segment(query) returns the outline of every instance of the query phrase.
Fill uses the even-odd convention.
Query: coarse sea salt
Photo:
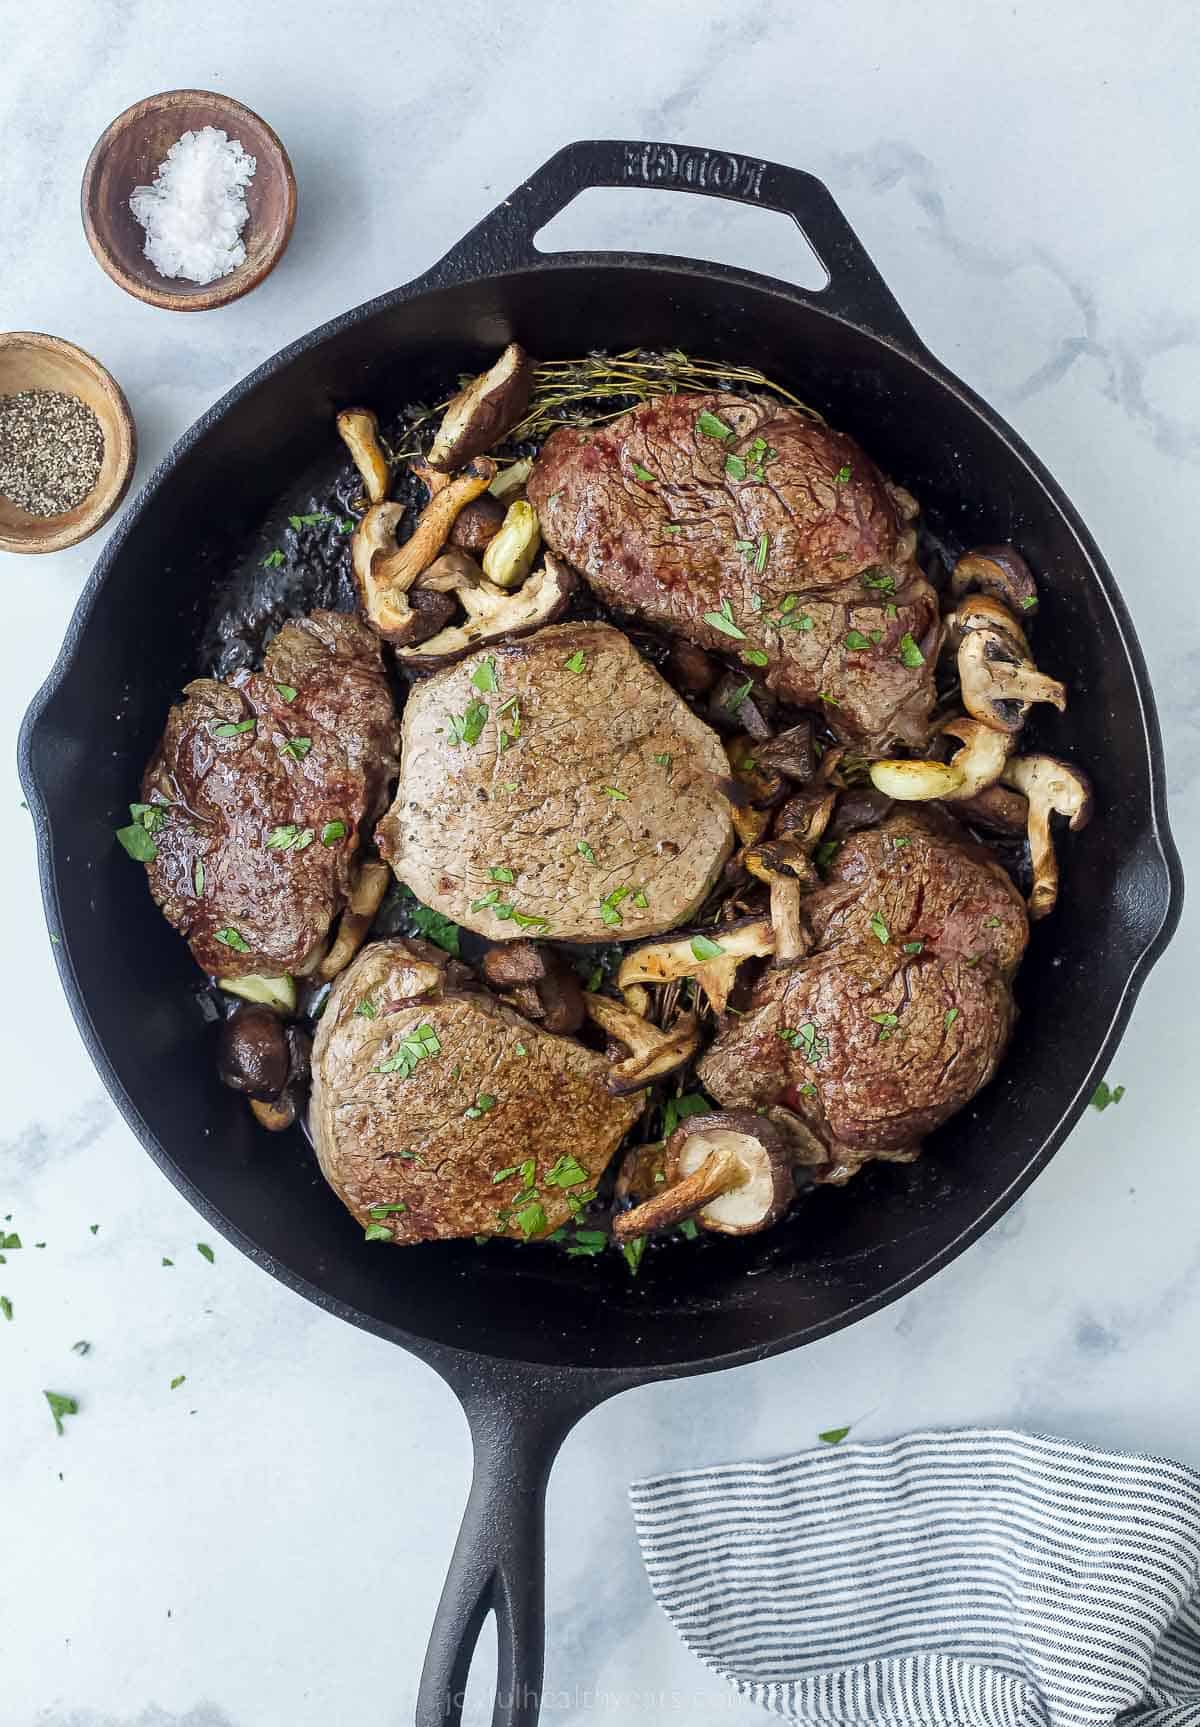
[[[136,186],[130,198],[130,210],[146,232],[144,254],[162,276],[206,284],[228,274],[246,260],[246,250],[241,235],[249,214],[244,193],[256,170],[256,160],[222,130],[207,127],[182,134],[158,167],[153,186]]]

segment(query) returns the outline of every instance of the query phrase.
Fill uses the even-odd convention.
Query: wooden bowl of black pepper
[[[98,529],[120,504],[128,488],[136,461],[136,428],[123,392],[106,369],[88,353],[59,337],[31,332],[0,333],[0,550],[18,553],[49,553],[74,545]]]

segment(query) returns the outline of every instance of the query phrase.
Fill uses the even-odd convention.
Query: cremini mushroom
[[[528,404],[534,369],[529,357],[517,343],[511,343],[488,370],[473,379],[449,402],[428,457],[431,467],[444,470],[457,470],[501,440],[520,420]]]
[[[368,408],[352,407],[340,411],[336,418],[337,430],[348,449],[362,480],[369,504],[378,505],[386,499],[390,483],[390,468],[379,439],[377,415]]]
[[[837,788],[821,784],[795,793],[780,806],[775,821],[775,836],[799,840],[811,854],[823,838],[832,817],[838,798]]]
[[[749,874],[770,886],[770,920],[774,935],[774,958],[777,965],[791,964],[806,952],[810,944],[804,933],[801,909],[804,892],[821,884],[805,843],[797,837],[785,838],[748,848],[743,859]]]
[[[755,745],[754,758],[761,771],[785,776],[789,779],[803,783],[812,779],[816,764],[811,721],[805,720]]]
[[[529,576],[519,588],[510,593],[485,579],[480,571],[476,580],[464,575],[454,591],[467,615],[465,622],[449,625],[424,642],[398,650],[398,657],[408,663],[433,665],[461,655],[486,642],[522,634],[556,620],[565,609],[575,588],[575,577],[568,567],[548,553],[543,566]]]
[[[493,946],[483,957],[482,968],[486,981],[495,989],[511,991],[521,1011],[553,1033],[568,1034],[577,1032],[585,1017],[584,993],[578,978],[569,963],[553,949],[526,939]]]
[[[665,1183],[651,1198],[614,1218],[613,1233],[620,1240],[675,1226],[692,1217],[705,1230],[728,1235],[746,1235],[767,1228],[783,1215],[795,1196],[792,1149],[787,1137],[774,1123],[750,1111],[732,1110],[691,1117],[670,1136],[664,1154]]]
[[[217,979],[222,991],[251,1003],[266,1006],[285,1016],[295,1014],[297,1005],[297,992],[294,978],[288,974],[272,977],[251,974],[235,978]]]
[[[218,1054],[218,1072],[223,1084],[248,1096],[269,1099],[278,1097],[286,1086],[290,1069],[290,1059],[285,1026],[277,1014],[266,1006],[250,1005],[238,1009],[222,1022]]]
[[[962,747],[946,762],[928,759],[885,758],[871,763],[869,770],[872,785],[886,796],[902,802],[914,802],[938,800],[953,801],[960,797],[971,797],[999,779],[1012,747],[1011,737],[978,721],[959,716],[943,722],[941,730],[960,739]]]
[[[368,933],[391,879],[390,867],[379,858],[368,858],[361,864],[346,907],[339,922],[336,938],[318,968],[318,976],[324,981],[331,981],[349,964]]]
[[[405,508],[397,503],[377,503],[366,512],[355,531],[351,546],[351,563],[361,607],[367,622],[383,639],[399,646],[414,643],[421,635],[422,615],[412,605],[407,594],[419,576],[435,561],[460,510],[486,489],[495,466],[483,457],[431,498],[418,519],[411,538],[401,547],[394,538]]]
[[[1022,794],[1002,784],[997,784],[985,788],[970,798],[955,799],[955,814],[963,820],[994,833],[1015,836],[1025,835],[1028,822],[1028,802]]]
[[[1034,611],[1037,604],[1037,592],[1033,577],[1023,557],[1009,545],[976,547],[958,559],[951,576],[950,591],[956,601],[971,592],[980,592],[1003,602],[1018,616]]]
[[[622,991],[636,983],[664,983],[687,976],[694,977],[717,1014],[724,1013],[739,965],[747,958],[768,956],[775,951],[775,936],[769,919],[752,917],[708,930],[686,931],[671,938],[642,944],[627,953],[618,971],[617,984]]]
[[[468,503],[459,514],[448,536],[449,545],[480,555],[499,532],[506,519],[506,511],[497,499],[486,493]]]
[[[1013,735],[1020,731],[1032,703],[1049,703],[1061,712],[1066,708],[1066,690],[1062,683],[1040,672],[1029,657],[1023,657],[1011,634],[995,624],[964,629],[956,656],[963,703],[970,715],[988,727]]]
[[[588,1016],[612,1039],[625,1046],[629,1054],[612,1065],[606,1080],[607,1089],[618,1096],[640,1089],[676,1070],[695,1055],[699,1045],[699,1021],[694,1013],[683,1013],[669,1029],[665,1030],[632,1011],[624,1003],[597,993],[585,992],[584,999]]]
[[[534,507],[524,500],[517,500],[509,505],[500,530],[489,541],[483,554],[482,564],[484,575],[499,587],[508,590],[518,587],[528,575],[541,544],[540,526]]]
[[[1048,915],[1058,902],[1059,872],[1051,830],[1051,819],[1055,814],[1068,819],[1069,830],[1076,833],[1087,825],[1094,807],[1090,782],[1078,768],[1048,754],[1014,757],[1006,766],[1003,783],[1024,795],[1028,803],[1028,837],[1030,846],[1033,882],[1028,904],[1029,918],[1036,920]]]

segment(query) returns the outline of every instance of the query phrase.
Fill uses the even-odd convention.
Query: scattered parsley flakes
[[[945,1012],[943,1021],[944,1029],[948,1032],[959,1016],[959,1010],[956,1008],[950,1008]]]
[[[573,1155],[564,1155],[559,1157],[555,1164],[544,1178],[546,1184],[566,1189],[588,1183],[588,1172]]]
[[[706,612],[703,615],[704,620],[720,632],[736,640],[746,640],[745,632],[734,622],[731,603],[727,598],[722,598],[719,610]]]
[[[312,748],[312,738],[299,736],[287,740],[283,745],[280,751],[280,755],[287,755],[298,761],[304,760]]]
[[[98,1223],[89,1224],[89,1232],[95,1235],[99,1232],[100,1226]]]
[[[47,1390],[44,1394],[54,1421],[57,1433],[60,1437],[64,1435],[63,1417],[78,1414],[78,1402],[73,1397]]]
[[[440,1053],[441,1045],[435,1030],[431,1024],[423,1023],[412,1032],[404,1036],[391,1055],[375,1067],[374,1071],[381,1074],[396,1073],[403,1079],[409,1077],[418,1063],[422,1060]]]
[[[451,735],[451,743],[456,746],[461,743],[472,747],[478,742],[490,713],[487,706],[482,700],[473,700],[467,706],[462,715],[452,714],[448,716]]]
[[[586,663],[586,652],[582,649],[578,649],[563,662],[566,669],[576,675],[580,675],[584,672]]]
[[[729,691],[723,700],[722,705],[732,714],[736,715],[745,701],[753,686],[753,680],[749,678]]]
[[[198,1253],[210,1263],[214,1263],[215,1257],[212,1247],[208,1243],[201,1242],[196,1244]]]
[[[529,1200],[513,1212],[512,1220],[521,1231],[524,1239],[528,1241],[532,1237],[544,1231],[548,1222],[542,1202],[535,1197]]]
[[[758,649],[742,650],[741,657],[744,662],[759,667],[766,667],[769,663],[769,657],[766,652]]]
[[[881,944],[887,945],[890,940],[890,931],[881,914],[876,910],[869,919],[869,926]]]
[[[892,839],[892,848],[895,850],[903,849],[911,845],[911,838],[907,836],[894,836]]]
[[[285,561],[285,555],[280,549],[274,549],[262,559],[262,567],[271,569],[281,567]]]
[[[703,934],[695,934],[690,941],[690,950],[697,961],[704,962],[724,955],[725,949],[719,944]]]
[[[565,1250],[568,1257],[577,1257],[584,1256],[593,1257],[604,1251],[608,1244],[608,1238],[604,1231],[576,1229]]]
[[[475,1099],[475,1103],[464,1111],[464,1117],[471,1120],[478,1119],[495,1107],[497,1100],[493,1094],[479,1093]]]
[[[0,1250],[18,1250],[22,1248],[22,1244],[19,1234],[0,1231]]]
[[[727,476],[738,482],[745,480],[747,471],[747,466],[745,460],[736,454],[731,453],[725,458],[724,469]]]
[[[1111,1105],[1119,1104],[1125,1094],[1126,1089],[1122,1084],[1111,1089],[1105,1080],[1101,1080],[1096,1087],[1090,1099],[1091,1106],[1101,1113]]]
[[[848,1435],[851,1430],[850,1425],[834,1428],[819,1433],[818,1438],[821,1443],[829,1445],[836,1445],[841,1443]]]
[[[576,845],[577,852],[588,862],[594,866],[599,867],[597,858],[591,845],[585,840],[579,840]]]
[[[240,932],[230,925],[215,932],[215,939],[235,951],[241,953],[247,953],[251,951],[250,946]]]
[[[394,1203],[380,1203],[369,1208],[369,1215],[376,1220],[381,1220],[392,1214],[403,1214],[407,1212],[408,1208],[405,1202],[396,1202]]]
[[[844,644],[847,651],[854,652],[867,651],[872,646],[870,639],[862,632],[856,629],[851,629],[844,638]]]
[[[817,1066],[829,1052],[829,1039],[820,1033],[814,1022],[807,1022],[796,1028],[781,1028],[776,1035],[793,1049],[801,1050],[807,1062],[813,1066]]]
[[[886,594],[891,594],[895,592],[895,579],[892,573],[877,566],[872,567],[860,573],[860,581],[868,589]]]
[[[519,1042],[514,1045],[514,1054],[520,1057],[525,1057],[528,1053],[525,1043]]]
[[[874,1013],[869,1016],[874,1023],[889,1029],[895,1027],[899,1022],[897,1014],[890,1011]]]
[[[494,693],[498,687],[494,656],[488,655],[480,664],[473,673],[470,680],[473,686],[483,694]]]
[[[186,1382],[186,1375],[178,1375],[171,1379],[169,1388],[173,1391]]]
[[[310,828],[300,829],[297,824],[293,823],[275,827],[267,837],[267,848],[279,851],[294,850],[301,851],[307,848],[313,841],[316,832]]]
[[[135,822],[127,826],[115,830],[115,837],[127,854],[136,861],[147,863],[153,861],[157,856],[157,847],[150,831],[140,822]]]
[[[320,837],[322,845],[330,847],[345,837],[347,831],[346,824],[339,819],[328,822],[323,826]]]
[[[1023,597],[1021,602],[1022,609],[1029,610],[1036,608],[1038,601],[1037,597],[1031,595]]]
[[[0,1294],[0,1313],[2,1313],[6,1321],[12,1322],[14,1309],[11,1300],[6,1296]]]
[[[173,1267],[174,1263],[172,1259],[164,1256],[161,1260],[161,1267]]]
[[[618,788],[606,785],[603,789],[605,795],[615,801],[628,801],[628,795]]]
[[[830,864],[840,848],[841,842],[837,840],[823,840],[817,846],[814,853],[814,861],[819,869],[824,869]]]
[[[699,1238],[699,1229],[693,1218],[685,1218],[677,1227],[677,1232],[687,1240],[694,1241]]]
[[[276,683],[274,687],[282,700],[288,704],[294,702],[299,692],[296,687],[280,683]]]
[[[822,691],[818,693],[818,699],[823,703],[832,707],[841,707],[840,701]]]
[[[842,486],[850,481],[852,472],[851,467],[847,464],[843,464],[834,476],[834,483]]]
[[[394,1239],[394,1232],[389,1226],[381,1222],[372,1222],[364,1227],[364,1241],[378,1241],[383,1240],[390,1241]]]
[[[454,957],[460,957],[460,932],[458,926],[448,918],[417,900],[408,888],[401,887],[401,896],[405,900],[410,918],[418,933],[432,941]]]
[[[704,436],[719,440],[726,440],[733,436],[733,429],[727,425],[712,413],[706,410],[699,415],[695,423],[697,431]]]
[[[693,1116],[708,1113],[714,1108],[708,1097],[700,1093],[689,1093],[667,1099],[663,1105],[662,1116],[662,1134],[664,1138],[669,1137],[683,1120]]]
[[[753,567],[756,573],[761,574],[765,569],[770,547],[770,535],[765,531],[760,534],[757,544]]]
[[[489,879],[495,882],[510,884],[515,883],[515,876],[512,870],[503,866],[492,866],[489,870]]]
[[[925,664],[924,656],[910,632],[905,632],[901,637],[899,645],[899,659],[904,666],[909,669],[917,669]]]
[[[622,1253],[630,1272],[631,1276],[636,1277],[645,1251],[647,1239],[646,1235],[640,1235],[622,1244]]]
[[[657,477],[649,470],[639,463],[633,462],[633,472],[635,477],[639,482],[646,483],[655,483]]]
[[[250,718],[237,722],[223,722],[211,725],[209,729],[212,735],[219,738],[227,738],[254,731],[257,723],[256,719]]]
[[[902,951],[907,954],[919,955],[923,950],[924,942],[921,940],[915,940],[903,944]]]
[[[654,756],[655,763],[669,770],[672,764],[673,759],[671,753],[659,753]]]
[[[198,857],[194,860],[193,873],[193,880],[195,895],[200,898],[203,894],[205,883],[205,868],[202,859]]]
[[[319,511],[307,514],[289,516],[288,521],[293,530],[298,531],[304,527],[321,526],[333,523],[338,519],[328,512]]]

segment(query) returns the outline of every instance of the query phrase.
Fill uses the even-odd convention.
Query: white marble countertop
[[[252,365],[320,321],[417,273],[565,140],[589,136],[650,137],[738,149],[811,169],[828,182],[925,340],[1027,436],[1076,501],[1117,574],[1137,623],[1162,706],[1175,832],[1186,861],[1200,850],[1200,621],[1189,529],[1200,457],[1200,331],[1194,306],[1195,34],[1190,8],[1092,0],[1083,29],[1078,7],[926,0],[918,7],[770,6],[739,0],[503,8],[469,0],[442,14],[408,0],[364,0],[339,16],[306,0],[170,4],[1,0],[0,327],[59,332],[101,356],[127,390],[141,433],[140,481],[192,420]],[[8,956],[0,1206],[25,1243],[0,1269],[14,1319],[0,1322],[0,1724],[12,1727],[395,1727],[409,1720],[420,1659],[469,1480],[466,1423],[434,1374],[389,1345],[323,1315],[218,1242],[212,1265],[197,1254],[198,1221],[139,1148],[100,1088],[60,995],[40,912],[30,831],[10,765],[0,860]],[[1089,1115],[1013,1213],[939,1278],[865,1323],[788,1358],[628,1394],[589,1417],[567,1442],[550,1486],[548,1720],[751,1721],[680,1646],[649,1597],[623,1495],[632,1474],[811,1445],[818,1430],[854,1419],[863,1438],[932,1423],[1009,1422],[1200,1462],[1200,1259],[1196,1223],[1196,911],[1146,987],[1111,1076],[1129,1088],[1121,1108]],[[78,181],[92,142],[117,111],[148,92],[188,84],[227,90],[267,116],[290,146],[301,192],[298,224],[286,261],[258,292],[224,312],[183,318],[129,300],[94,265],[78,225]],[[668,216],[619,194],[597,194],[562,221],[561,240],[746,258],[781,276],[803,268],[803,248],[784,220],[696,200]],[[47,559],[0,557],[9,621],[0,644],[0,706],[9,739],[52,659],[99,542]],[[77,1395],[81,1412],[56,1439],[42,1389]],[[480,1682],[467,1718],[488,1719]]]

